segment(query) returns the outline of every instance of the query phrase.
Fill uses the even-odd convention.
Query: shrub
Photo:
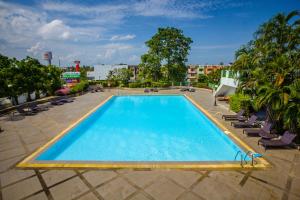
[[[121,82],[119,82],[118,86],[121,87],[127,87],[128,85],[128,84]]]
[[[172,86],[171,85],[171,83],[169,82],[152,82],[151,85],[153,87],[157,87],[164,88]]]
[[[108,84],[106,80],[100,80],[102,81],[98,81],[100,85],[102,85],[104,87],[108,87]]]
[[[81,92],[87,89],[89,85],[89,82],[85,81],[81,81],[81,82],[77,84],[73,87],[72,88],[70,93],[73,94],[80,92]]]
[[[207,83],[193,83],[192,86],[199,88],[211,89],[208,85]]]
[[[107,87],[117,87],[119,84],[119,82],[115,80],[108,80],[107,83]]]
[[[141,82],[141,87],[151,87],[152,85],[152,84],[151,80],[143,80],[145,81]]]
[[[252,110],[251,100],[250,96],[237,93],[239,94],[235,94],[231,96],[230,97],[229,101],[230,107],[230,109],[235,112],[237,112],[241,109],[244,109],[246,113],[246,115],[248,115],[250,110]]]
[[[129,83],[129,88],[138,88],[142,87],[142,83],[140,82],[131,82],[133,83]]]

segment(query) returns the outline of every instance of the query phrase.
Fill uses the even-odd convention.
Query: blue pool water
[[[211,121],[188,100],[183,96],[179,95],[177,96],[120,96],[114,97],[71,130],[59,140],[36,158],[36,160],[75,161],[180,161],[233,161],[237,151],[243,151]]]

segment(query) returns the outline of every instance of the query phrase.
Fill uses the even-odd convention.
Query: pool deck
[[[263,154],[273,166],[265,170],[187,170],[166,169],[144,170],[121,169],[109,170],[23,170],[15,169],[15,165],[24,158],[32,153],[36,149],[46,143],[105,99],[111,95],[138,93],[142,94],[143,90],[112,90],[101,93],[90,93],[77,97],[75,102],[53,107],[47,111],[41,112],[36,115],[23,117],[16,116],[12,122],[8,116],[0,117],[0,124],[5,131],[0,133],[0,200],[29,199],[114,199],[143,200],[152,199],[186,199],[190,200],[197,199],[294,199],[300,199],[300,151],[293,149],[277,149],[264,151],[262,147],[257,146],[257,138],[250,138],[242,134],[242,129],[231,128],[230,123],[220,119],[221,115],[230,113],[224,103],[218,102],[218,106],[213,106],[214,100],[210,91],[198,89],[195,93],[185,93],[199,104],[222,124],[234,134],[258,152]],[[159,93],[181,93],[177,90],[166,90]]]

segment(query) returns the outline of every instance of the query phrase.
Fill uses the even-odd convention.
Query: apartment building
[[[203,73],[204,75],[208,75],[210,73],[219,69],[223,69],[223,68],[228,66],[223,65],[199,65],[199,68],[202,69],[203,69]]]
[[[222,69],[228,66],[222,65],[188,65],[187,76],[187,81],[190,82],[194,82],[198,80],[198,77],[200,74],[207,75],[210,73],[219,69]]]
[[[187,75],[187,81],[190,82],[196,82],[198,79],[198,73],[197,69],[198,71],[198,66],[196,65],[190,65],[188,66]]]

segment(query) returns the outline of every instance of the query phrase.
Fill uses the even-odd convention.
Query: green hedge
[[[121,83],[120,81],[114,80],[93,80],[88,82],[90,83],[88,84],[93,85],[99,84],[102,85],[104,87],[116,87],[120,85],[121,86],[125,86],[123,85],[127,86],[126,85]]]
[[[139,81],[128,83],[128,85],[126,84],[122,84],[122,83],[118,81],[108,80],[100,80],[96,81],[92,80],[94,81],[89,81],[89,84],[92,85],[100,84],[104,87],[108,87],[110,84],[110,87],[116,87],[118,86],[123,87],[136,88],[142,88],[153,87],[164,88],[169,87],[173,84],[170,82],[162,81],[158,82],[144,81],[143,82]]]
[[[173,84],[169,82],[153,82],[151,83],[152,87],[156,87],[163,88],[169,87]]]
[[[231,96],[230,97],[229,101],[230,107],[230,109],[235,112],[237,112],[242,109],[244,109],[246,113],[246,115],[248,115],[250,110],[251,110],[252,104],[251,105],[251,100],[250,96],[242,94],[235,94]]]
[[[152,82],[148,81],[146,82],[133,82],[128,84],[129,88],[139,88],[152,87],[156,87],[161,88],[170,87],[171,85],[171,83],[169,82]]]
[[[76,93],[81,92],[87,89],[89,85],[89,82],[85,81],[81,81],[81,82],[77,84],[73,87],[72,88],[70,92],[71,94],[75,94]]]
[[[192,86],[195,87],[200,88],[211,89],[208,85],[207,83],[193,83]]]
[[[129,85],[129,88],[138,88],[142,87],[142,83],[138,82],[131,82],[133,83],[129,83],[128,87]]]

